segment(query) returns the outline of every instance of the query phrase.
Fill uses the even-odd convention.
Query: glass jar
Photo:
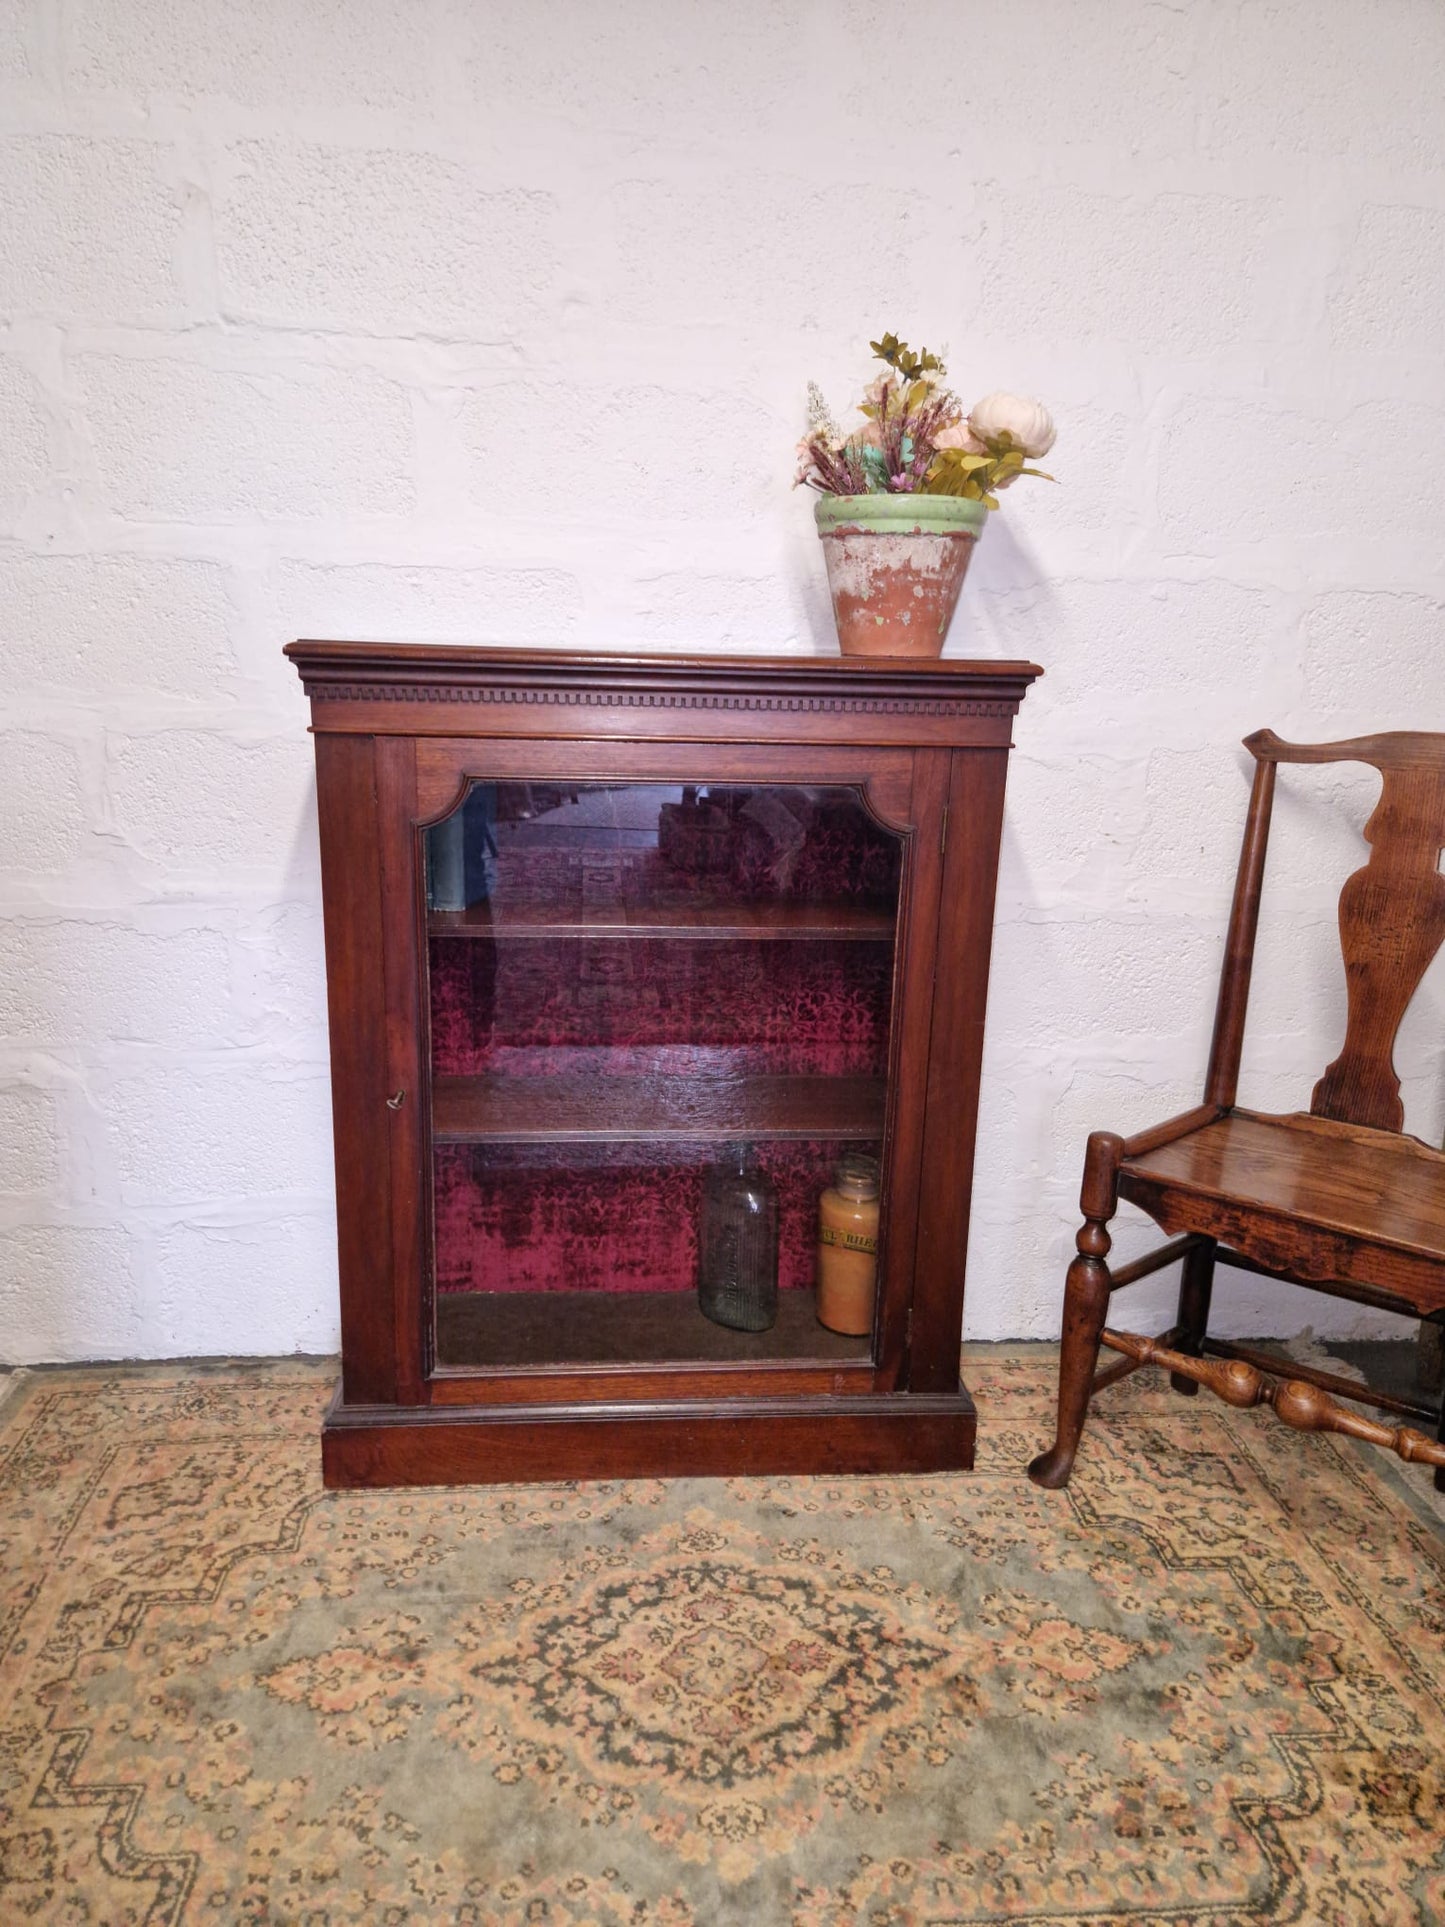
[[[704,1172],[700,1232],[698,1297],[701,1311],[716,1324],[743,1331],[764,1331],[775,1323],[778,1306],[778,1199],[775,1184],[757,1168],[749,1144],[729,1145],[722,1161]]]
[[[837,1165],[833,1183],[820,1196],[816,1312],[819,1322],[826,1328],[844,1335],[861,1336],[872,1333],[877,1285],[877,1261],[880,1214],[880,1166],[874,1157],[851,1152]]]

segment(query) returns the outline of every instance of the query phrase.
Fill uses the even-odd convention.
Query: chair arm
[[[1122,1153],[1124,1159],[1141,1156],[1193,1133],[1227,1115],[1226,1107],[1210,1104],[1203,1104],[1162,1123],[1156,1127],[1125,1140]]]

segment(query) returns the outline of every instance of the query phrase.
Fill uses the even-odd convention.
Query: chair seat
[[[1259,1262],[1305,1278],[1341,1278],[1424,1313],[1445,1307],[1445,1154],[1412,1137],[1301,1114],[1277,1116],[1237,1110],[1182,1137],[1120,1164],[1119,1190],[1172,1232],[1202,1231]],[[1304,1227],[1315,1233],[1301,1253],[1300,1233]]]

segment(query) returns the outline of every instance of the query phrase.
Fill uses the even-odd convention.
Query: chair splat
[[[1445,838],[1445,755],[1440,737],[1412,732],[1389,733],[1325,745],[1295,746],[1263,730],[1247,742],[1260,760],[1299,762],[1364,761],[1381,772],[1383,791],[1363,833],[1371,851],[1367,864],[1347,878],[1339,902],[1339,927],[1346,974],[1348,1015],[1344,1046],[1314,1088],[1310,1109],[1317,1116],[1394,1131],[1403,1129],[1404,1115],[1392,1053],[1399,1027],[1425,973],[1445,938],[1445,882],[1438,865]]]

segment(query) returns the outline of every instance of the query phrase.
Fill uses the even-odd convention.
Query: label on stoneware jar
[[[819,1243],[838,1246],[850,1250],[876,1255],[878,1247],[877,1238],[850,1230],[837,1229],[824,1225],[819,1230]]]

